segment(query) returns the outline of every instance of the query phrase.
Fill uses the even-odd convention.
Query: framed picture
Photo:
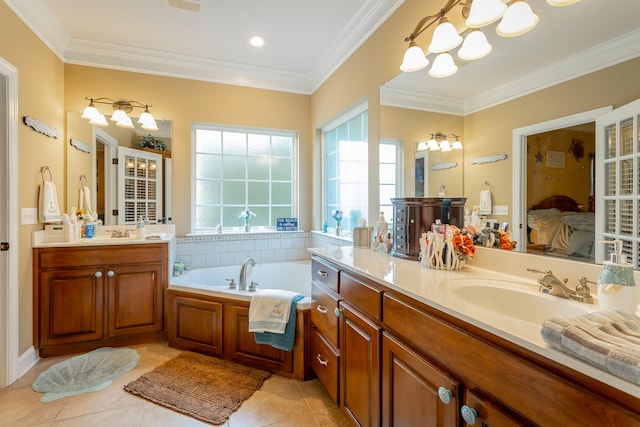
[[[564,168],[565,155],[564,152],[556,151],[546,151],[546,167],[553,168]]]

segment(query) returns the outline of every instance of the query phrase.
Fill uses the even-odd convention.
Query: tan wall
[[[27,115],[46,123],[59,131],[63,137],[56,139],[45,136],[20,123],[18,127],[18,210],[22,207],[37,207],[38,189],[41,182],[40,167],[45,165],[51,168],[53,180],[59,192],[59,204],[63,202],[61,195],[64,195],[64,120],[63,107],[64,71],[62,61],[48,49],[7,6],[4,2],[0,2],[0,45],[0,57],[18,69],[18,106],[20,115]],[[26,351],[32,344],[32,266],[31,233],[42,227],[38,225],[19,226],[18,242],[12,242],[12,248],[18,252],[19,346],[20,353]]]
[[[299,186],[299,222],[301,229],[310,230],[310,198],[311,180],[306,171],[310,170],[311,151],[310,113],[310,96],[167,77],[148,75],[67,64],[65,68],[65,111],[81,113],[87,104],[85,97],[108,97],[114,99],[134,100],[154,106],[150,110],[156,119],[171,120],[173,128],[172,148],[173,174],[173,217],[178,237],[191,232],[191,127],[194,122],[201,122],[292,130],[297,131],[299,136],[300,175]],[[102,114],[109,112],[100,105]],[[111,124],[108,129],[117,128]]]

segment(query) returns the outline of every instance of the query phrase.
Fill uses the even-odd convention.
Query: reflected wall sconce
[[[457,72],[458,68],[450,52],[462,45],[457,53],[458,58],[467,61],[477,60],[486,56],[492,51],[492,47],[480,29],[500,20],[496,28],[497,34],[503,37],[513,37],[524,34],[533,29],[538,24],[538,17],[531,9],[527,2],[523,0],[511,0],[509,7],[501,0],[448,0],[439,12],[425,17],[420,20],[411,34],[404,39],[409,45],[400,68],[404,72],[410,72],[422,70],[429,65],[427,54],[432,53],[437,54],[428,73],[433,77],[440,78],[451,76]],[[457,5],[462,6],[462,17],[466,19],[465,23],[469,30],[464,30],[464,38],[447,19],[446,15]],[[430,42],[426,54],[414,40],[428,28],[437,23]],[[546,0],[551,6],[565,6],[579,2],[581,0]]]
[[[435,133],[432,133],[429,141],[419,141],[416,146],[416,151],[420,152],[423,151],[438,151],[445,152],[462,149],[462,145],[459,136],[452,134],[445,135],[445,134],[439,132]]]
[[[117,126],[125,128],[134,128],[132,120],[127,114],[132,112],[134,108],[144,109],[144,111],[140,116],[137,123],[140,124],[142,129],[150,131],[158,131],[157,123],[149,111],[149,107],[153,105],[145,104],[131,100],[132,101],[121,100],[115,101],[112,99],[104,97],[96,98],[91,98],[85,97],[85,99],[90,101],[89,105],[85,108],[81,117],[89,120],[91,124],[99,126],[108,126],[107,118],[100,113],[94,104],[100,104],[111,105],[114,112],[109,120],[114,121]]]

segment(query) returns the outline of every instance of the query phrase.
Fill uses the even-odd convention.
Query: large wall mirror
[[[164,159],[171,150],[172,122],[168,120],[156,120],[158,131],[149,131],[141,129],[134,118],[135,127],[131,129],[121,128],[112,123],[104,128],[92,125],[77,112],[67,112],[67,157],[65,178],[66,182],[65,212],[72,212],[73,207],[82,208],[87,203],[91,204],[91,209],[105,225],[113,225],[118,223],[113,211],[118,207],[118,198],[126,197],[118,191],[116,169],[112,166],[112,159],[118,158],[118,147],[134,148],[153,153],[160,152]],[[141,146],[141,139],[150,137],[160,142],[159,146],[165,146],[165,153]],[[84,187],[88,189],[89,197],[85,196]],[[170,203],[170,198],[164,197],[165,202]],[[169,206],[162,211],[171,211]],[[171,185],[165,185],[169,190]]]

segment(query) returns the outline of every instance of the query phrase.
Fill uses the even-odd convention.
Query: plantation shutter
[[[623,253],[627,256],[627,262],[633,263],[638,269],[640,258],[640,219],[638,213],[640,206],[640,155],[638,122],[640,114],[640,99],[603,115],[596,120],[596,166],[596,183],[597,187],[596,210],[596,240],[622,240]],[[608,259],[608,253],[612,250],[601,243],[596,242],[596,261],[600,262],[604,259]]]
[[[117,221],[119,225],[134,224],[138,218],[148,219],[152,223],[156,223],[158,218],[162,218],[162,165],[162,155],[136,149],[124,147],[118,147],[118,212]]]

